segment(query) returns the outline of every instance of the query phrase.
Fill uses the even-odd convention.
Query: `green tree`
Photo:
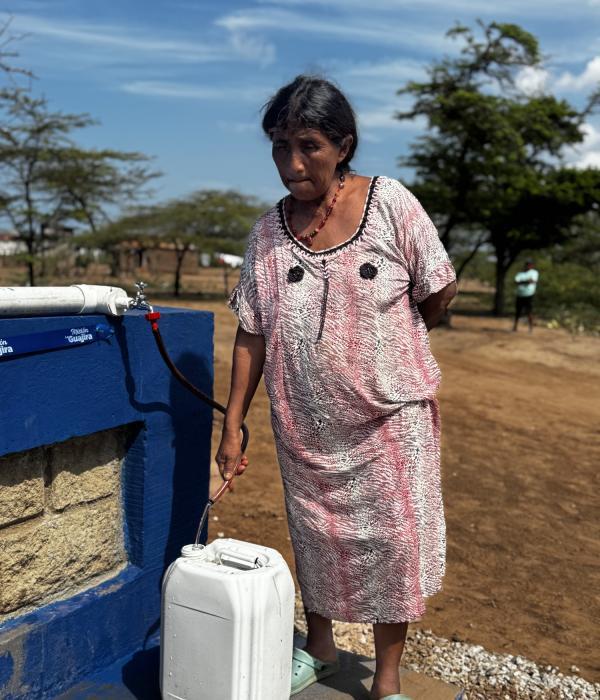
[[[97,234],[86,239],[88,244],[116,251],[122,241],[133,240],[147,248],[157,247],[166,243],[174,250],[174,280],[173,289],[175,296],[179,296],[181,289],[181,272],[185,258],[190,250],[197,249],[207,252],[230,252],[233,246],[234,252],[243,251],[243,243],[254,221],[267,208],[255,198],[235,191],[202,190],[185,197],[137,210],[128,214],[111,224],[99,230]]]
[[[29,70],[13,65],[11,59],[17,58],[19,55],[17,51],[11,50],[11,46],[22,37],[13,34],[10,29],[12,18],[8,18],[0,21],[0,71],[11,78],[17,75],[33,78],[33,74]]]
[[[101,220],[106,220],[108,208],[133,200],[144,193],[143,186],[158,174],[147,169],[148,158],[140,154],[108,150],[88,150],[78,147],[69,136],[73,131],[90,126],[94,121],[87,114],[68,114],[50,111],[45,98],[33,98],[21,89],[7,88],[0,91],[0,108],[4,117],[0,126],[0,214],[9,221],[27,248],[26,260],[30,285],[34,285],[36,280],[36,261],[50,245],[44,234],[50,227],[55,229],[68,224],[85,223],[94,231]]]
[[[494,313],[503,313],[505,277],[508,269],[521,252],[545,248],[568,238],[574,218],[590,209],[600,194],[600,173],[595,170],[581,170],[565,167],[561,160],[565,149],[583,141],[583,122],[600,101],[600,90],[592,95],[585,109],[577,110],[565,101],[546,94],[527,95],[517,88],[516,73],[524,67],[542,67],[537,39],[515,24],[479,23],[483,36],[480,40],[471,29],[460,25],[450,30],[449,35],[464,41],[459,57],[434,63],[429,69],[427,82],[410,82],[398,93],[413,96],[413,108],[395,115],[401,120],[424,116],[429,126],[428,133],[413,144],[409,155],[399,162],[415,168],[416,178],[412,188],[439,225],[442,242],[452,251],[453,235],[459,230],[472,236],[474,254],[483,244],[492,244],[496,257],[496,286]]]

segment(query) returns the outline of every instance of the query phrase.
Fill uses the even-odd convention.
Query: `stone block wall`
[[[30,606],[43,604],[58,596],[62,597],[85,586],[86,582],[103,574],[115,573],[125,561],[121,492],[121,467],[131,430],[121,427],[22,452],[9,454],[0,458],[0,622],[23,612]]]

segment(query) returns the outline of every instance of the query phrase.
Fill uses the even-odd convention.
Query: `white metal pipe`
[[[125,290],[118,287],[82,284],[65,287],[0,287],[0,317],[17,316],[36,316],[64,314],[91,314],[98,313],[119,316],[124,314],[129,307],[129,298]]]

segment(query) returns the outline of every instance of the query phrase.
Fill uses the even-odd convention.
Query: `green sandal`
[[[290,695],[295,695],[310,685],[318,681],[334,674],[340,670],[340,665],[338,661],[327,663],[315,658],[302,649],[294,648],[292,664],[292,676],[291,691]]]

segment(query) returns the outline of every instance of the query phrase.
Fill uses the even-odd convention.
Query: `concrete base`
[[[294,696],[294,700],[369,700],[369,693],[375,668],[375,660],[347,652],[339,652],[341,672],[309,687]],[[400,673],[402,690],[402,694],[407,695],[413,700],[459,700],[462,694],[460,688],[409,670],[401,669]],[[300,637],[296,637],[296,647],[304,647],[304,640]]]
[[[145,649],[118,661],[74,686],[63,694],[55,696],[54,700],[161,700],[159,688],[159,671],[160,661],[159,640],[158,636],[154,636],[147,644]]]
[[[161,700],[158,688],[158,671],[159,655],[158,640],[156,636],[147,646],[146,650],[115,664],[58,696],[55,700]],[[342,672],[311,686],[294,696],[294,700],[368,700],[371,681],[374,670],[374,661],[348,652],[340,652]],[[411,671],[401,669],[402,692],[413,700],[460,700],[461,693],[459,688]],[[296,646],[304,647],[304,640],[300,637],[296,637]],[[270,698],[264,700],[288,700]]]
[[[346,672],[343,678],[336,679],[332,677],[314,685],[293,697],[299,700],[368,700],[372,676],[374,669],[374,662],[364,661],[358,661],[354,658],[354,667],[351,672]],[[407,696],[414,700],[460,700],[462,694],[456,687],[411,671],[402,669],[401,675],[402,694]]]

